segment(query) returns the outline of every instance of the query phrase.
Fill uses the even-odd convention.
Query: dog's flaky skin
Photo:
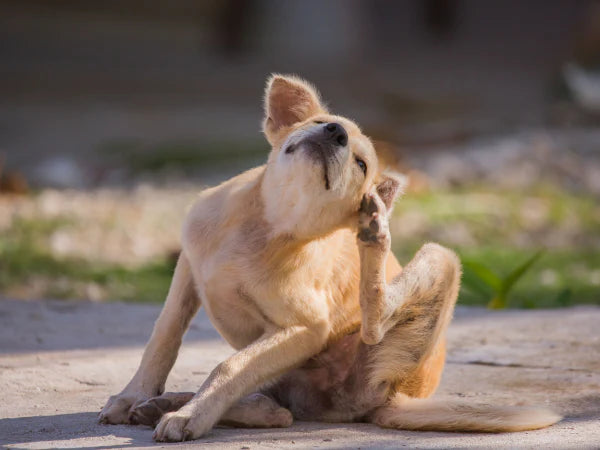
[[[454,253],[436,244],[426,244],[403,270],[391,252],[388,217],[401,187],[400,179],[382,172],[371,142],[351,120],[329,114],[313,87],[298,78],[273,75],[266,89],[264,133],[272,148],[267,164],[239,175],[214,188],[202,192],[186,218],[182,232],[182,250],[167,298],[135,376],[120,394],[111,397],[99,416],[102,423],[157,423],[153,437],[159,441],[177,441],[200,438],[217,423],[239,426],[290,426],[292,418],[329,421],[370,421],[384,427],[435,430],[508,431],[540,428],[559,420],[551,411],[442,403],[421,399],[432,395],[439,383],[445,360],[445,330],[450,322],[460,283],[460,263]],[[238,351],[213,370],[197,393],[161,394],[190,321],[202,303],[215,328]]]

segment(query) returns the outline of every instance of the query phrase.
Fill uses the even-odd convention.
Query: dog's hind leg
[[[293,418],[291,412],[287,409],[282,407],[273,399],[261,393],[253,393],[241,399],[224,414],[219,421],[219,425],[224,425],[245,428],[279,428],[292,426]]]
[[[104,423],[129,423],[131,419],[130,414],[137,405],[152,397],[159,395],[163,392],[167,377],[176,359],[183,336],[191,320],[200,307],[200,300],[195,290],[189,263],[183,252],[179,258],[165,304],[162,311],[155,324],[154,329],[145,350],[139,367],[133,378],[120,394],[110,397],[107,403],[99,415],[99,422]]]
[[[436,244],[426,244],[417,253],[414,258],[392,282],[383,286],[385,297],[383,306],[385,313],[376,331],[382,338],[376,345],[372,345],[369,354],[369,384],[373,387],[387,384],[393,392],[400,391],[412,397],[426,397],[432,394],[438,386],[443,368],[445,356],[445,333],[451,319],[458,293],[460,276],[460,265],[457,257],[450,251]]]
[[[229,426],[244,428],[278,428],[290,426],[294,420],[290,411],[280,406],[275,400],[261,393],[255,393],[243,398],[234,405],[221,417],[219,424]],[[132,423],[147,425],[155,427],[165,413],[178,410],[196,394],[192,392],[173,393],[169,392],[157,397],[151,398],[134,408],[131,414]]]
[[[360,217],[359,246],[361,257],[361,305],[366,326],[362,334],[371,345],[368,357],[369,370],[368,382],[371,387],[385,386],[389,393],[388,400],[368,415],[370,421],[382,427],[418,430],[499,432],[542,428],[556,422],[561,417],[548,409],[507,407],[494,405],[471,405],[461,401],[445,402],[419,398],[431,395],[437,387],[444,364],[445,332],[450,321],[458,293],[460,277],[460,262],[454,253],[436,244],[425,244],[398,276],[386,285],[383,261],[389,250],[389,236],[386,218],[377,214],[383,205],[379,199],[372,197]]]

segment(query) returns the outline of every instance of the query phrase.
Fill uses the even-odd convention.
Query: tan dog
[[[163,311],[157,321],[137,373],[121,393],[110,398],[99,417],[103,423],[158,423],[153,436],[157,441],[177,441],[200,438],[219,422],[239,426],[289,426],[294,418],[327,421],[369,421],[384,427],[429,430],[515,431],[546,427],[560,418],[546,410],[441,403],[417,398],[431,396],[439,382],[445,359],[445,334],[459,290],[460,264],[453,252],[435,244],[426,244],[402,271],[391,251],[387,219],[400,188],[399,178],[381,173],[372,143],[351,120],[328,113],[311,85],[294,77],[272,76],[266,88],[264,132],[272,148],[266,165],[249,171],[202,193],[185,221],[182,236],[183,248]],[[214,369],[196,394],[162,394],[188,324],[202,303],[215,328],[238,351]]]

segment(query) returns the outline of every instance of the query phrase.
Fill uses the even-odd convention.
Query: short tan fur
[[[156,423],[154,438],[159,441],[177,441],[200,438],[219,422],[239,426],[290,426],[292,418],[328,421],[370,421],[384,427],[420,430],[511,431],[542,428],[559,420],[559,416],[545,409],[469,405],[461,402],[445,403],[422,399],[433,394],[439,383],[445,361],[445,332],[452,316],[460,281],[460,262],[453,252],[436,244],[425,244],[403,270],[390,250],[389,215],[403,184],[400,177],[383,171],[372,143],[352,120],[329,113],[314,87],[297,77],[274,75],[267,80],[263,131],[272,148],[267,163],[202,192],[189,212],[182,229],[182,250],[166,301],[144,353],[139,369],[121,393],[110,398],[100,415],[101,423]],[[202,304],[218,332],[238,351],[215,368],[196,393],[163,394],[165,384],[190,321]]]

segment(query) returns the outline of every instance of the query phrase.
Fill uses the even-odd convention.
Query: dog
[[[138,423],[156,425],[153,436],[156,441],[178,441],[200,438],[218,423],[242,427],[288,427],[294,419],[333,422],[371,422],[382,427],[413,430],[440,430],[493,432],[527,430],[549,426],[561,418],[553,412],[544,409],[470,405],[459,401],[447,403],[427,399],[438,387],[445,360],[445,335],[458,294],[461,274],[460,261],[453,252],[437,244],[426,243],[403,269],[390,250],[389,215],[403,185],[400,176],[382,170],[372,143],[352,120],[329,113],[312,84],[293,76],[274,75],[267,81],[263,130],[271,149],[266,165],[248,171],[201,193],[183,223],[181,252],[163,310],[157,320],[137,372],[121,393],[110,398],[98,417],[101,424]],[[220,335],[238,351],[215,368],[196,393],[163,393],[166,379],[174,363],[186,329],[201,305]]]

